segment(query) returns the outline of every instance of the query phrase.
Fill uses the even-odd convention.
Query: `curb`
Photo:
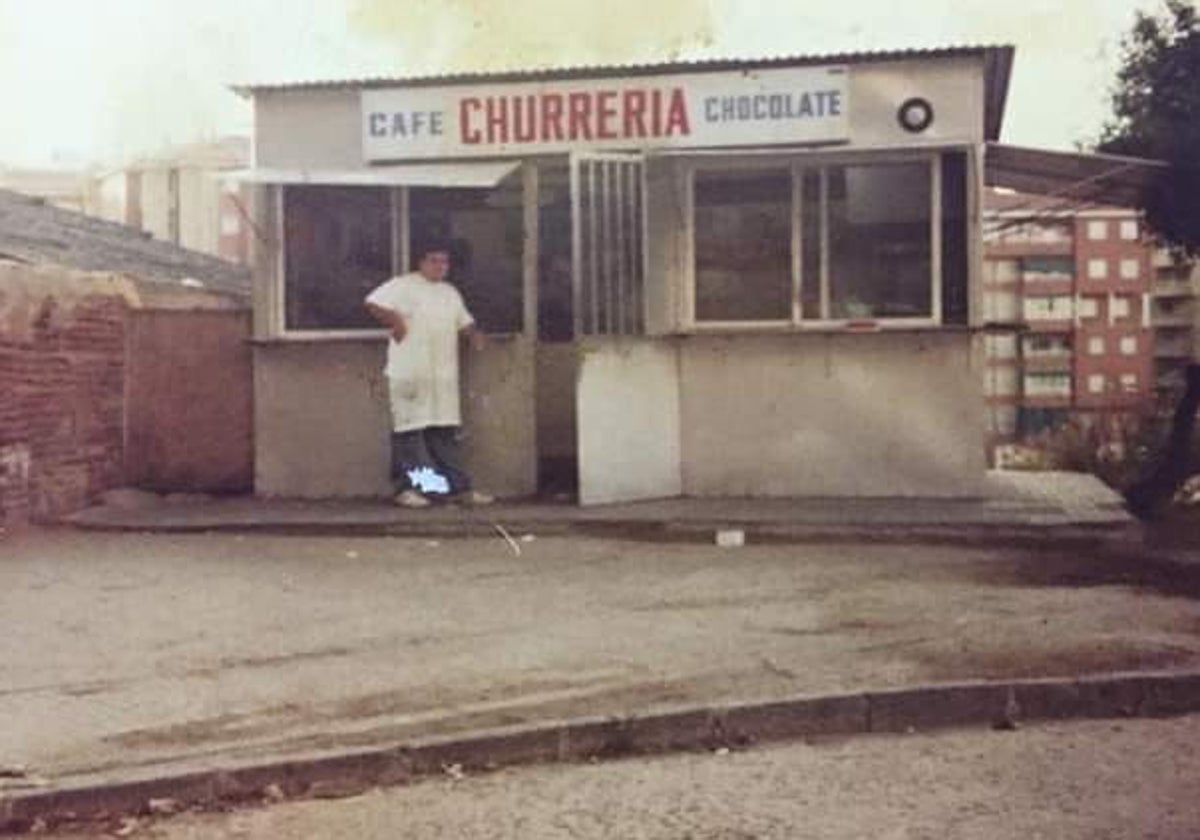
[[[35,825],[111,819],[122,814],[163,813],[163,802],[172,810],[275,800],[284,797],[333,797],[354,795],[376,786],[403,784],[449,772],[484,771],[530,763],[567,762],[692,750],[708,750],[815,737],[910,732],[973,726],[1013,728],[1018,722],[1123,717],[1165,717],[1200,712],[1200,671],[1125,673],[1075,678],[944,684],[905,689],[690,708],[622,718],[589,718],[539,723],[453,736],[420,739],[391,747],[295,758],[166,776],[0,796],[0,833],[22,833]]]
[[[1056,522],[1041,524],[1019,524],[999,522],[950,523],[852,522],[843,524],[789,523],[735,520],[674,520],[631,518],[595,519],[520,519],[468,514],[456,519],[393,521],[307,521],[263,519],[157,520],[101,520],[75,515],[57,523],[80,531],[170,534],[243,534],[316,537],[325,536],[445,539],[497,537],[499,524],[514,534],[531,532],[541,537],[579,536],[661,543],[713,544],[715,533],[726,529],[741,530],[749,544],[856,543],[974,545],[984,542],[991,546],[1018,548],[1097,549],[1138,534],[1138,524],[1132,521]]]

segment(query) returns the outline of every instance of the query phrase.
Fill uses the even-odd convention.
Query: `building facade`
[[[89,184],[85,212],[107,220],[122,223],[143,231],[162,241],[216,256],[240,264],[248,264],[251,229],[247,199],[237,181],[224,176],[248,165],[250,144],[246,137],[228,137],[216,141],[202,142],[165,150],[158,154],[142,158],[126,166],[96,173]]]
[[[546,487],[547,465],[562,464],[583,504],[672,496],[911,495],[942,497],[979,494],[986,469],[979,343],[980,196],[986,143],[999,137],[1012,48],[971,48],[450,77],[301,83],[244,88],[254,105],[255,214],[255,331],[256,489],[267,496],[383,496],[388,490],[385,336],[363,311],[362,299],[375,284],[412,266],[413,246],[428,235],[452,240],[453,277],[492,343],[465,360],[464,431],[467,459],[480,485],[504,497],[528,496]]]
[[[1078,207],[1048,198],[990,190],[985,200],[984,317],[989,326],[985,383],[990,439],[994,445],[1035,437],[1074,421],[1106,438],[1121,439],[1153,408],[1156,386],[1155,283],[1154,251],[1137,211],[1116,208]]]

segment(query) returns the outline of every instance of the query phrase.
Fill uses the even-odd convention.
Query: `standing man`
[[[474,321],[457,289],[445,280],[450,267],[450,251],[446,242],[428,241],[416,249],[419,270],[389,279],[366,296],[367,311],[391,331],[384,374],[388,382],[392,425],[391,445],[392,451],[391,475],[397,492],[394,503],[405,508],[424,508],[432,504],[426,494],[438,481],[432,470],[445,479],[450,498],[467,505],[491,504],[493,497],[472,489],[470,478],[461,465],[457,434],[461,421],[459,391],[459,335],[468,336],[476,350],[482,349],[484,336],[474,330]]]

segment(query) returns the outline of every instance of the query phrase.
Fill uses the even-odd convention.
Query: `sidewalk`
[[[253,532],[457,537],[528,533],[543,535],[576,534],[667,539],[711,539],[716,529],[742,529],[749,540],[821,541],[844,540],[904,541],[921,538],[967,541],[1006,539],[1031,541],[1111,535],[1134,524],[1117,495],[1092,476],[1070,473],[992,472],[988,474],[983,497],[959,499],[906,498],[678,499],[585,507],[572,504],[516,503],[469,510],[450,505],[417,511],[397,509],[383,500],[300,501],[246,497],[213,500],[138,498],[136,504],[112,504],[83,511],[67,520],[75,526],[97,530],[172,532]]]

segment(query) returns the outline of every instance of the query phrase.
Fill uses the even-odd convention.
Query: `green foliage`
[[[1142,197],[1149,224],[1168,241],[1189,253],[1200,253],[1200,17],[1194,4],[1185,0],[1165,0],[1165,13],[1156,16],[1138,12],[1132,30],[1123,43],[1122,64],[1112,96],[1113,118],[1105,125],[1098,150],[1109,153],[1167,160],[1172,169]]]

